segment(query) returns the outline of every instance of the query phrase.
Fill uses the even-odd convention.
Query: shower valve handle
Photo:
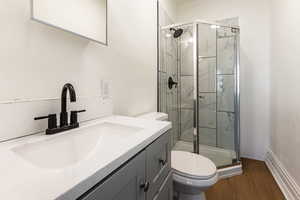
[[[172,77],[169,77],[168,81],[168,85],[169,89],[172,89],[173,87],[174,84],[176,89],[177,88],[178,82],[173,81]]]

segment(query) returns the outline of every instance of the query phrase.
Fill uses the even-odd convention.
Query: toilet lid
[[[212,161],[205,157],[200,155],[188,152],[180,151],[172,151],[171,165],[172,167],[175,171],[175,173],[179,173],[181,175],[194,178],[197,179],[208,179],[214,176],[215,175],[217,170],[215,165]]]

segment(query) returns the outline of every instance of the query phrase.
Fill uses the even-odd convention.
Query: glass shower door
[[[194,90],[195,92],[194,81],[195,77],[194,72],[194,63],[193,59],[194,53],[194,41],[193,36],[194,38],[193,26],[185,26],[187,27],[182,27],[184,31],[180,38],[178,48],[179,46],[179,57],[178,57],[180,72],[180,134],[180,140],[184,142],[190,143],[190,147],[191,147],[190,151],[194,151],[193,146],[195,138],[194,135],[194,117],[195,113],[194,104]]]
[[[205,145],[215,147],[217,146],[217,131],[216,102],[217,98],[216,91],[216,70],[217,66],[216,35],[216,28],[208,24],[198,24],[198,80],[199,106],[198,110],[199,122],[199,145]]]
[[[199,153],[213,160],[217,166],[223,166],[230,165],[236,162],[238,149],[238,124],[236,114],[238,110],[237,81],[237,43],[238,39],[237,34],[237,30],[233,28],[223,26],[200,23],[198,26],[198,84],[199,101],[198,112],[199,120],[198,124],[199,132]]]
[[[178,93],[179,89],[178,84],[178,64],[177,58],[178,54],[177,39],[173,38],[169,29],[165,29],[161,30],[160,37],[160,47],[159,82],[159,111],[162,112],[167,113],[172,124],[171,134],[172,138],[172,147],[176,144],[179,139],[179,98]],[[169,85],[170,79],[174,83],[170,88]]]
[[[217,32],[217,100],[217,143],[219,148],[225,149],[232,153],[232,162],[234,163],[238,158],[239,134],[238,135],[239,127],[239,113],[238,80],[238,73],[237,58],[239,33],[237,29],[229,27],[220,27]]]

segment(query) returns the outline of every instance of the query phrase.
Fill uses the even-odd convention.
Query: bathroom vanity
[[[170,162],[170,134],[167,132],[146,148],[113,173],[105,180],[97,184],[82,196],[78,199],[89,200],[97,200],[95,199],[104,200],[142,200],[146,199],[153,200],[172,200],[173,198],[171,169]]]
[[[172,174],[170,162],[171,142],[169,131],[172,123],[119,116],[111,116],[84,123],[79,128],[54,135],[47,135],[43,133],[10,141],[0,144],[0,176],[1,198],[15,200],[23,199],[38,200],[73,200],[77,199],[82,200],[167,200],[173,199]]]

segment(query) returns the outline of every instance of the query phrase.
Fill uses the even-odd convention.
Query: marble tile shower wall
[[[217,91],[218,103],[218,111],[221,112],[233,112],[235,111],[234,106],[234,90],[235,86],[234,77],[233,75],[219,75],[217,79],[218,85]]]
[[[224,25],[233,26],[239,26],[239,17],[231,17],[233,18],[228,18],[220,20],[217,20],[216,22]]]
[[[0,118],[1,123],[0,130],[0,142],[20,137],[37,133],[44,131],[47,127],[47,120],[34,121],[34,117],[57,113],[57,115],[60,111],[60,103],[61,103],[59,98],[53,98],[51,99],[32,99],[12,100],[0,102],[0,109],[2,114]],[[76,103],[69,104],[69,110],[84,109],[88,111],[79,115],[79,121],[85,121],[109,115],[111,115],[113,110],[112,101],[112,97],[106,97],[104,98],[99,96],[93,97],[81,97],[79,96]],[[58,124],[59,122],[59,114],[58,117]]]
[[[218,134],[217,132],[218,138],[218,147],[224,148],[226,149],[235,150],[234,147],[235,147],[234,144],[235,140],[234,139],[234,127],[235,115],[234,113],[226,112],[219,112],[217,113],[218,121]]]
[[[217,52],[218,56],[218,63],[217,74],[227,74],[232,75],[234,74],[235,64],[235,39],[234,34],[233,36],[230,30],[230,32],[227,30],[220,30],[222,31],[218,31],[218,48]]]
[[[199,92],[206,93],[215,92],[216,90],[216,58],[214,57],[210,58],[200,58],[199,61]]]
[[[217,49],[216,42],[217,44],[216,35],[216,29],[213,29],[209,26],[211,25],[203,24],[199,24],[198,27],[198,46],[199,56],[204,57],[216,57],[216,47]]]
[[[179,138],[179,118],[178,97],[178,88],[173,87],[173,89],[169,89],[167,86],[169,76],[172,77],[175,82],[178,82],[177,54],[177,41],[171,35],[169,30],[162,30],[161,28],[160,35],[160,51],[159,62],[160,60],[159,67],[159,103],[160,111],[163,112],[168,113],[169,119],[172,123],[172,145],[175,145]],[[160,6],[159,9],[159,14],[160,18],[159,19],[160,27],[162,27],[173,23],[165,10]]]

